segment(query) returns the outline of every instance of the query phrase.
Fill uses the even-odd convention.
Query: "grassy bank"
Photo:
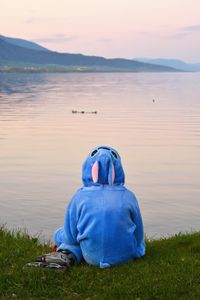
[[[83,265],[77,266],[67,272],[60,272],[53,270],[49,270],[33,269],[23,270],[22,267],[26,262],[32,261],[36,256],[50,251],[49,247],[40,245],[36,239],[22,233],[12,233],[4,228],[0,228],[0,299],[91,299],[141,299],[200,299],[200,233],[184,234],[177,235],[169,238],[147,242],[147,253],[144,258],[127,264],[103,270],[93,266]]]

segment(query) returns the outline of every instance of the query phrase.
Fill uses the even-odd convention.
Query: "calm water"
[[[126,186],[134,191],[139,201],[143,217],[146,233],[149,237],[154,238],[183,231],[200,230],[200,74],[185,73],[141,74],[0,74],[0,223],[6,223],[8,227],[14,227],[27,228],[32,234],[40,233],[46,238],[50,238],[51,234],[57,227],[62,225],[66,205],[74,193],[81,185],[81,164],[93,146],[104,144],[113,146],[120,152],[126,175]],[[98,114],[72,114],[72,110],[98,111]]]

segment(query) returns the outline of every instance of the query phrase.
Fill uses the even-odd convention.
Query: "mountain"
[[[146,63],[125,59],[118,58],[112,59],[107,59],[103,57],[95,56],[88,56],[80,54],[58,53],[60,52],[48,51],[45,49],[39,50],[35,43],[34,45],[37,49],[30,48],[33,44],[29,44],[33,42],[23,41],[30,47],[22,47],[21,40],[20,41],[20,45],[14,44],[13,39],[7,38],[0,38],[0,71],[46,71],[44,72],[53,71],[57,72],[62,71],[87,71],[94,72],[98,71],[103,72],[174,72],[179,71],[173,68]]]
[[[0,35],[0,39],[10,44],[26,48],[34,50],[43,51],[49,51],[48,49],[41,46],[36,43],[22,39],[16,38],[7,37],[2,35]]]
[[[181,60],[175,59],[166,59],[160,58],[156,59],[140,58],[133,59],[141,62],[150,63],[152,64],[166,66],[174,68],[185,71],[200,71],[200,63],[192,64],[187,63]]]

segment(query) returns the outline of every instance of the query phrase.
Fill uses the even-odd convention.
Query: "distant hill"
[[[152,64],[166,66],[174,68],[185,71],[200,71],[200,63],[193,64],[185,63],[184,61],[176,59],[166,59],[160,58],[156,59],[140,58],[133,59],[141,62],[150,63]]]
[[[46,48],[41,46],[36,43],[22,39],[16,38],[7,37],[2,35],[0,35],[0,39],[8,43],[13,45],[22,47],[34,50],[43,51],[50,51]]]
[[[173,68],[164,66],[160,66],[153,64],[145,63],[132,60],[118,58],[112,59],[107,59],[103,57],[93,56],[88,56],[80,54],[58,53],[60,52],[49,51],[45,48],[39,49],[40,46],[34,43],[23,40],[14,39],[10,38],[0,37],[0,71],[11,71],[13,70],[18,71],[22,70],[31,71],[57,71],[55,72],[64,71],[87,71],[118,72],[174,72],[179,71]],[[25,43],[26,47],[23,46]]]

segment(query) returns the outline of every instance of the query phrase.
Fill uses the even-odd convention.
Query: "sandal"
[[[62,266],[59,264],[55,263],[51,263],[37,262],[32,262],[25,264],[23,267],[23,269],[32,268],[40,268],[51,269],[55,269],[63,271],[67,269],[67,266]]]
[[[36,258],[36,262],[40,262],[49,264],[50,263],[54,263],[59,265],[62,266],[70,267],[75,264],[76,259],[72,252],[71,252],[67,250],[62,250],[58,252],[54,252],[46,254],[39,256]]]

